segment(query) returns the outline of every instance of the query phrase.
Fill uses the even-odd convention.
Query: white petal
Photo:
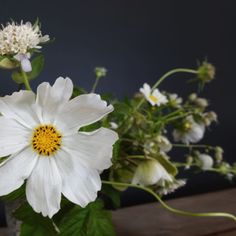
[[[146,83],[145,82],[142,88],[140,88],[140,92],[147,98],[145,99],[148,99],[151,93],[151,87]]]
[[[206,154],[201,154],[197,157],[200,159],[202,166],[201,166],[203,170],[208,170],[212,168],[214,163],[214,162],[211,156],[210,156]]]
[[[81,207],[85,207],[89,203],[95,200],[97,196],[97,192],[101,189],[101,180],[98,171],[86,167],[80,160],[77,156],[73,156],[69,153],[64,151],[65,150],[60,150],[56,155],[55,159],[61,175],[62,179],[62,192],[64,196],[72,202],[81,206]]]
[[[26,188],[26,194],[27,200],[34,210],[38,213],[42,213],[43,216],[48,216],[51,218],[55,213],[59,211],[60,207],[61,196],[62,182],[61,177],[55,162],[54,157],[39,157],[36,165],[32,173],[27,181]]]
[[[200,124],[194,123],[192,126],[191,130],[187,133],[188,139],[190,142],[195,143],[199,142],[203,137],[204,136],[205,128],[204,124]]]
[[[30,140],[31,131],[12,119],[1,116],[0,119],[0,157],[7,156],[9,155],[17,152],[25,147],[29,145],[29,138]]]
[[[30,175],[37,161],[37,153],[33,152],[31,147],[28,147],[13,155],[8,158],[5,162],[0,165],[0,195],[5,195],[17,189],[23,184],[25,179]]]
[[[57,113],[61,106],[62,107],[69,100],[72,94],[73,89],[73,85],[72,81],[68,78],[65,79],[61,77],[59,77],[55,82],[53,86],[50,86],[50,84],[46,82],[43,83],[38,86],[37,91],[37,95],[36,102],[38,109],[38,114],[41,120],[41,122],[46,123],[53,123]]]
[[[32,68],[30,60],[26,57],[22,59],[21,62],[21,66],[23,71],[27,72],[31,72],[32,70]]]
[[[117,133],[111,130],[105,128],[101,128],[91,133],[80,133],[76,134],[63,138],[63,145],[66,150],[71,153],[78,158],[80,158],[83,163],[90,168],[94,168],[100,171],[109,168],[112,164],[111,160],[112,156],[113,145],[118,139]]]
[[[60,113],[55,120],[55,124],[62,129],[62,132],[72,134],[70,133],[75,133],[80,127],[88,125],[93,123],[103,118],[104,116],[113,111],[113,107],[114,106],[110,105],[108,107],[106,102],[102,100],[100,96],[96,94],[88,94],[84,95],[81,95],[69,101],[60,111]]]
[[[0,98],[0,113],[6,117],[12,118],[16,120],[25,126],[31,128],[38,124],[39,120],[35,112],[34,103],[35,105],[35,95],[32,91],[28,91],[22,90],[18,92],[14,92],[11,96],[5,96]]]

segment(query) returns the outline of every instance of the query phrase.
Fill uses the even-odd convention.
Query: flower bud
[[[214,163],[214,162],[211,156],[210,156],[206,154],[201,154],[198,156],[198,160],[199,159],[202,170],[208,170],[212,168]]]
[[[189,95],[189,100],[191,101],[195,101],[197,98],[197,94],[195,93],[193,93]]]
[[[107,69],[103,67],[96,67],[95,70],[95,74],[97,78],[105,77],[107,73]]]
[[[193,162],[194,158],[190,155],[189,154],[186,158],[186,164],[185,169],[189,169]]]
[[[202,63],[198,69],[198,79],[204,83],[208,83],[212,81],[215,77],[215,67],[211,64],[205,61],[205,62]]]
[[[215,149],[215,158],[217,162],[217,163],[221,163],[223,159],[223,155],[224,151],[221,147],[217,146]]]
[[[172,177],[166,170],[157,160],[153,159],[148,159],[140,163],[136,169],[132,182],[134,184],[139,184],[144,186],[148,186],[156,184],[160,181],[167,181],[171,182],[172,181]]]
[[[209,105],[208,101],[206,99],[202,98],[196,98],[196,100],[194,101],[197,106],[204,109],[205,108]]]
[[[217,122],[217,114],[215,112],[211,111],[203,114],[204,118],[204,122],[206,126],[212,125],[210,124],[213,122]]]

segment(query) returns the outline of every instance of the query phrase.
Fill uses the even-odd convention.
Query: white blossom
[[[133,184],[137,184],[145,186],[153,185],[163,181],[172,181],[172,177],[166,170],[157,160],[153,159],[149,159],[140,163],[136,169],[135,173],[134,174],[132,182]]]
[[[22,186],[26,179],[26,196],[29,203],[36,212],[41,213],[45,216],[51,217],[60,210],[61,193],[72,202],[84,207],[90,202],[95,200],[97,196],[97,192],[101,189],[101,184],[100,173],[111,166],[112,146],[118,138],[117,133],[106,128],[101,128],[92,132],[80,132],[79,129],[84,126],[91,124],[99,120],[109,113],[113,111],[113,106],[109,105],[96,94],[89,94],[81,95],[70,100],[73,89],[72,81],[68,78],[64,79],[60,77],[56,81],[53,86],[45,82],[38,86],[36,95],[31,91],[22,90],[11,95],[0,98],[0,112],[2,115],[0,118],[0,157],[9,156],[6,161],[0,164],[0,196],[8,194]]]
[[[153,106],[159,106],[163,104],[166,104],[168,101],[165,95],[164,95],[157,89],[155,89],[152,91],[150,86],[146,83],[145,82],[142,88],[140,88],[140,92],[144,95],[148,102]]]
[[[180,141],[187,144],[192,143],[196,143],[200,141],[203,137],[205,132],[205,127],[204,123],[198,123],[194,120],[192,116],[188,116],[185,120],[183,129],[174,129],[173,134],[173,135],[175,142],[179,142]]]
[[[204,170],[208,170],[212,168],[214,163],[213,158],[210,156],[206,154],[200,154],[198,155],[198,159],[199,159],[201,164],[201,168]]]
[[[42,44],[50,40],[48,35],[43,36],[38,25],[33,26],[30,22],[23,23],[23,21],[21,21],[20,25],[15,22],[8,23],[6,26],[2,26],[2,29],[0,29],[0,55],[13,56],[17,60],[21,62],[22,69],[26,72],[29,72],[31,67],[29,59],[29,54],[28,54],[31,50],[40,49]]]

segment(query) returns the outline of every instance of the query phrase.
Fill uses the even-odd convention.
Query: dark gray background
[[[98,66],[104,66],[109,70],[109,74],[100,84],[98,92],[112,92],[119,97],[130,96],[145,82],[152,84],[164,73],[168,70],[177,67],[195,67],[197,59],[202,60],[206,58],[217,67],[217,79],[204,90],[203,96],[207,96],[212,104],[211,108],[218,113],[220,123],[206,135],[205,142],[213,145],[218,144],[223,146],[225,150],[225,158],[231,161],[235,161],[235,121],[236,117],[235,106],[236,95],[235,88],[235,71],[236,67],[235,58],[235,25],[236,21],[235,8],[235,1],[231,0],[224,1],[208,0],[191,1],[187,0],[178,1],[170,0],[146,0],[104,0],[92,1],[86,0],[68,1],[28,1],[24,0],[18,1],[0,0],[0,22],[4,23],[10,19],[34,21],[38,16],[42,24],[42,32],[56,38],[56,42],[44,48],[46,59],[46,66],[40,78],[34,82],[34,87],[42,81],[53,81],[59,76],[70,76],[75,83],[89,90],[93,82],[93,67]],[[197,174],[190,181],[188,186],[179,191],[176,196],[204,192],[234,186],[216,175],[202,174]],[[172,92],[176,92],[184,96],[193,91],[197,87],[185,84],[183,76],[178,76],[165,82],[161,88]],[[0,71],[0,94],[4,95],[12,92],[16,89],[15,84],[11,81],[9,73]],[[124,205],[138,203],[150,200],[146,195],[135,191],[128,191],[124,197]]]

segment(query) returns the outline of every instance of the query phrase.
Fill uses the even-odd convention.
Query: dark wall
[[[166,71],[175,67],[195,67],[197,59],[202,60],[206,58],[217,67],[217,79],[205,89],[203,95],[209,97],[213,108],[218,114],[221,123],[206,135],[205,141],[211,144],[218,144],[223,146],[225,150],[225,157],[231,161],[235,160],[234,154],[236,137],[235,130],[236,113],[235,108],[236,95],[235,88],[235,44],[236,40],[235,27],[236,20],[235,7],[235,1],[200,0],[196,1],[182,0],[177,1],[171,0],[160,1],[156,0],[130,0],[66,1],[28,1],[24,0],[18,1],[0,0],[0,22],[4,23],[10,19],[34,21],[38,16],[42,24],[42,29],[44,33],[56,38],[56,42],[45,47],[46,63],[45,69],[38,81],[34,81],[34,86],[45,80],[53,81],[59,76],[69,76],[79,85],[89,89],[93,81],[93,67],[98,66],[105,66],[109,71],[108,77],[101,82],[98,92],[105,91],[110,91],[121,97],[125,95],[131,96],[145,82],[152,84]],[[180,191],[180,194],[192,194],[232,186],[215,175],[199,174],[190,181],[189,186]],[[173,92],[177,92],[183,96],[193,91],[195,87],[187,85],[182,78],[168,79],[161,88]],[[1,96],[15,90],[15,85],[11,80],[8,73],[0,71],[1,82],[0,91]],[[128,192],[125,196],[125,204],[144,201],[144,195]]]

